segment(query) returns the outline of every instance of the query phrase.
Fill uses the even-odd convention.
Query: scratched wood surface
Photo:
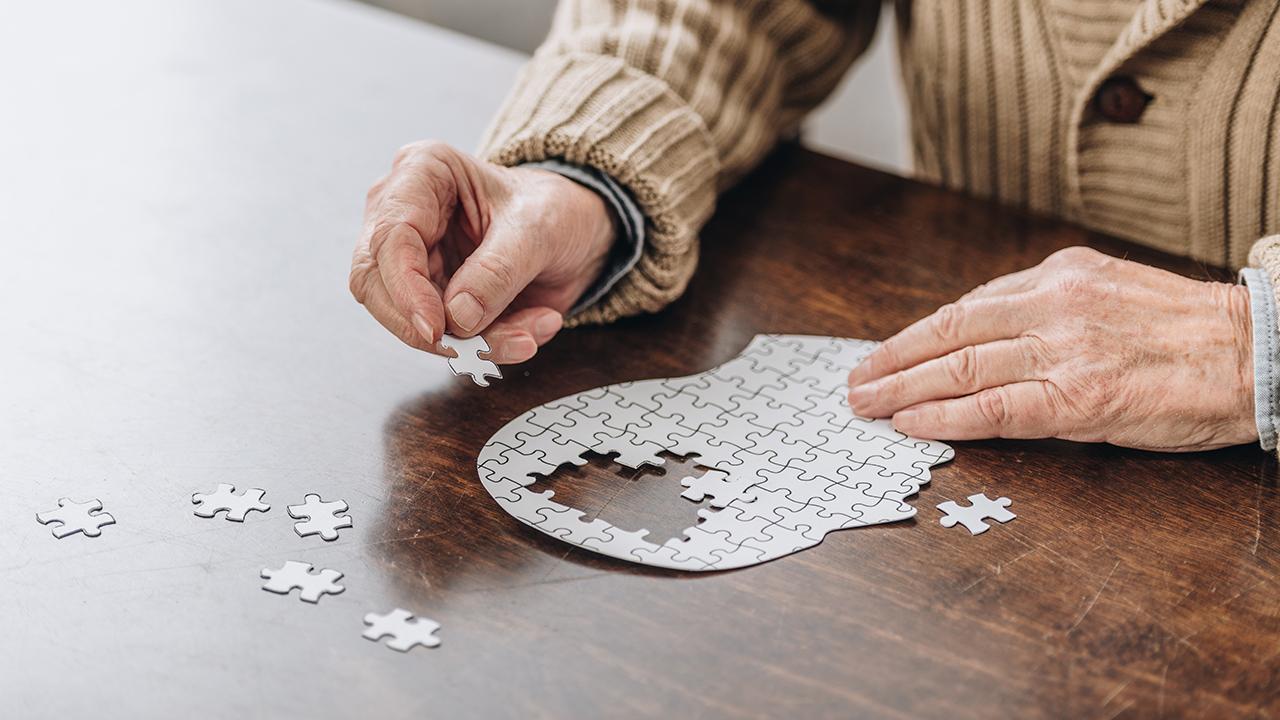
[[[357,717],[1225,717],[1275,714],[1280,665],[1280,513],[1274,460],[1254,447],[1175,457],[1055,442],[963,442],[915,500],[916,520],[831,534],[816,548],[755,568],[707,575],[646,569],[568,547],[507,517],[478,484],[473,459],[504,422],[533,405],[609,382],[696,373],[732,357],[758,332],[882,338],[982,281],[1033,264],[1057,248],[1082,243],[1203,278],[1223,273],[789,147],[725,199],[706,233],[702,265],[686,296],[661,315],[571,332],[487,390],[450,376],[443,362],[400,347],[348,298],[344,276],[365,186],[399,144],[423,133],[472,142],[519,60],[341,3],[136,3],[129,6],[170,22],[170,35],[143,32],[105,8],[83,5],[84,22],[68,28],[51,8],[0,44],[0,83],[24,106],[0,141],[0,235],[8,252],[0,270],[0,631],[0,715],[35,716]],[[622,526],[669,536],[695,521],[697,506],[679,497],[680,466],[635,473],[600,460],[544,480],[560,497]],[[442,647],[400,655],[360,638],[363,613],[403,607],[441,622]],[[293,558],[345,572],[346,592],[312,606],[261,591],[258,570]],[[96,539],[55,539],[32,518],[64,495],[100,498],[119,521]],[[348,500],[356,525],[333,544],[295,537],[283,509],[310,491]],[[1011,496],[1019,519],[976,537],[937,525],[936,503],[979,492]],[[222,482],[265,488],[273,510],[242,525],[193,517],[189,494]],[[43,33],[65,39],[37,74],[17,69]],[[445,58],[469,73],[439,72]]]

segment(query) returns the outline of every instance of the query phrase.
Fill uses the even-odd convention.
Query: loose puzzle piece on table
[[[503,378],[497,364],[490,360],[479,356],[480,353],[490,353],[490,348],[484,338],[479,335],[464,339],[445,334],[440,339],[439,346],[456,351],[458,357],[448,358],[448,365],[455,375],[469,375],[476,384],[485,387],[490,386],[485,377]]]
[[[392,637],[385,646],[401,652],[407,652],[417,644],[429,648],[439,646],[441,641],[435,634],[440,627],[438,623],[423,617],[416,617],[410,612],[399,607],[383,615],[372,613],[365,614],[364,623],[369,626],[361,635],[368,640],[377,641],[386,636]]]
[[[294,524],[295,532],[301,537],[319,534],[325,541],[335,541],[339,535],[338,530],[353,527],[352,519],[344,514],[349,506],[344,500],[324,501],[318,494],[310,493],[305,496],[303,504],[286,506],[289,516],[302,521]]]
[[[300,600],[311,603],[318,603],[320,596],[326,594],[338,595],[345,590],[344,586],[338,585],[336,581],[343,577],[343,573],[329,569],[312,572],[313,566],[309,563],[294,561],[286,561],[280,569],[262,569],[260,576],[269,581],[263,585],[263,590],[287,596],[294,589],[300,590]]]
[[[847,372],[878,345],[872,342],[825,336],[756,336],[741,354],[717,368],[694,376],[621,383],[579,393],[532,409],[503,426],[482,449],[476,464],[483,485],[500,506],[522,522],[575,545],[616,558],[661,567],[692,570],[722,570],[761,563],[817,544],[832,530],[904,520],[917,512],[904,501],[929,480],[931,467],[954,457],[949,445],[903,436],[886,421],[855,417],[847,403]],[[615,461],[627,467],[663,464],[662,452],[694,456],[707,473],[682,481],[683,496],[697,502],[711,497],[710,507],[698,510],[701,521],[665,543],[649,542],[647,530],[623,530],[599,518],[588,521],[579,510],[554,501],[552,491],[534,492],[528,486],[565,463],[584,464],[583,453],[617,454]]]
[[[204,518],[213,518],[220,512],[225,512],[225,518],[230,521],[244,522],[248,513],[252,511],[267,512],[271,507],[263,501],[265,491],[259,488],[251,488],[239,493],[235,492],[235,486],[221,482],[213,493],[193,493],[192,502],[197,506],[194,515]]]
[[[951,527],[961,523],[974,535],[984,532],[990,527],[984,520],[989,519],[1004,523],[1014,520],[1017,516],[1006,508],[1012,503],[1008,497],[1001,497],[993,500],[981,493],[968,496],[970,506],[961,506],[952,500],[940,504],[936,507],[945,514],[939,521],[943,527]]]
[[[52,526],[52,533],[56,538],[61,539],[76,533],[81,533],[89,537],[98,537],[101,533],[101,528],[116,523],[114,516],[102,511],[103,503],[97,499],[80,502],[63,497],[57,501],[58,509],[39,513],[35,516],[40,524]]]

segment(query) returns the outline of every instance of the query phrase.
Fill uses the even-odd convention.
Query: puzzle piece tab
[[[458,356],[448,359],[448,365],[455,375],[469,375],[476,384],[483,387],[489,387],[486,377],[503,378],[497,364],[488,359],[480,357],[480,353],[490,353],[490,348],[484,338],[478,335],[470,338],[459,338],[445,333],[438,342],[440,346],[454,351]]]
[[[939,521],[943,527],[952,527],[958,524],[963,524],[973,536],[985,532],[990,526],[983,520],[990,519],[1004,524],[1016,518],[1015,514],[1007,510],[1012,501],[1006,497],[1001,497],[994,500],[988,498],[982,493],[968,496],[971,505],[967,507],[958,505],[954,500],[941,503],[936,507],[945,514]]]

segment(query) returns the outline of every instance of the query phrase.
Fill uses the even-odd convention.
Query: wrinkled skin
[[[1083,248],[1071,248],[1055,253],[1038,266],[995,279],[901,331],[887,341],[849,374],[850,404],[860,416],[890,418],[902,433],[936,439],[1057,438],[1163,451],[1203,450],[1257,441],[1253,395],[1252,332],[1247,288],[1194,280]]]
[[[1082,248],[1070,248],[1054,254],[1038,266],[995,279],[891,337],[849,375],[849,403],[860,416],[890,418],[901,433],[942,440],[1051,437],[1165,451],[1202,450],[1255,441],[1251,322],[1246,288],[1194,280]],[[481,161],[441,143],[423,141],[400,149],[389,174],[369,189],[364,228],[353,257],[350,285],[353,294],[385,328],[413,347],[446,355],[437,344],[442,331],[465,337],[483,333],[497,363],[524,362],[560,330],[564,314],[599,275],[617,232],[617,219],[595,192],[557,174],[529,168],[508,168]]]
[[[494,362],[517,363],[528,359],[560,330],[564,315],[601,272],[616,231],[612,212],[595,192],[557,174],[532,168],[508,168],[476,159],[441,143],[426,141],[405,146],[396,154],[390,174],[377,181],[368,192],[362,233],[354,251],[349,285],[352,293],[384,327],[411,347],[448,356],[437,344],[444,331],[465,338],[481,333],[489,344]]]

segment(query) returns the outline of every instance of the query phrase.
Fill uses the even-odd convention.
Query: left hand
[[[1027,438],[1051,437],[1162,451],[1203,450],[1256,441],[1251,324],[1248,290],[1242,286],[1198,281],[1077,246],[1055,253],[1036,267],[1004,276],[981,286],[888,339],[849,374],[849,404],[859,416],[890,417],[900,433],[936,439]]]

